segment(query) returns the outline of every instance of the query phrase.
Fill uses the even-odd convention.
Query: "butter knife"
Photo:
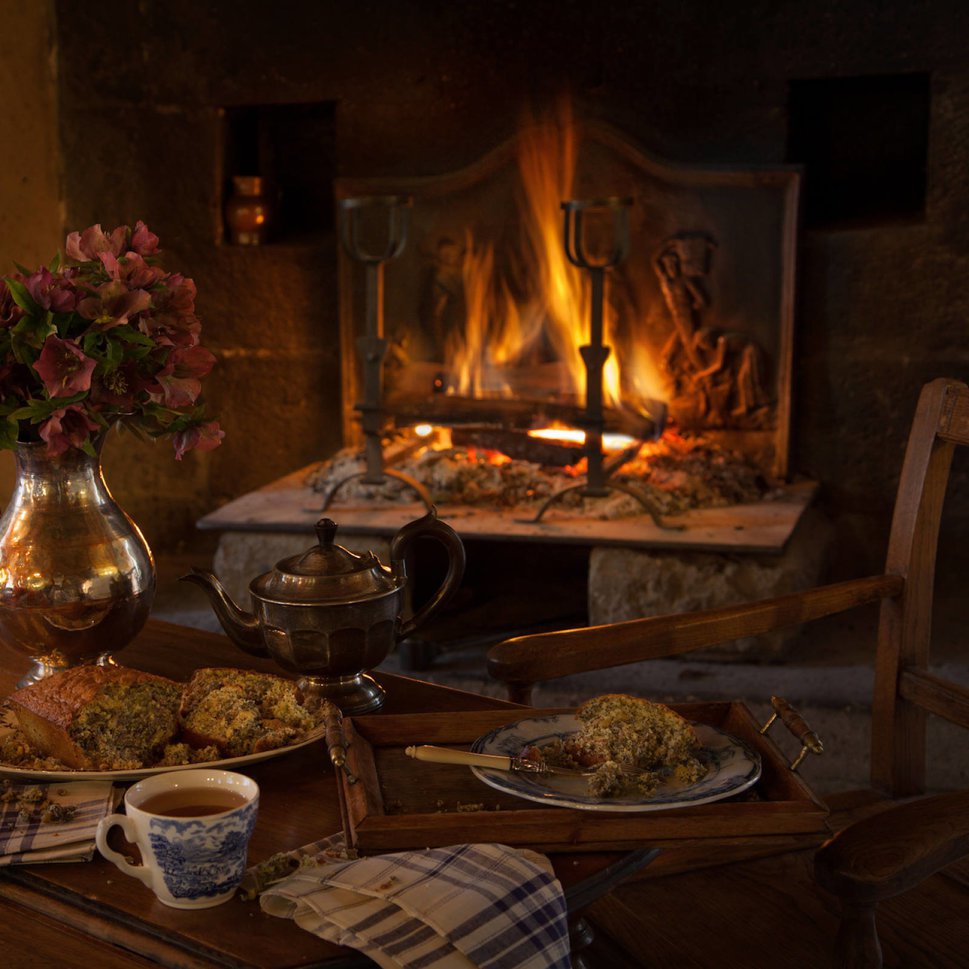
[[[587,777],[595,770],[581,770],[554,766],[541,759],[527,758],[522,755],[512,756],[485,754],[451,748],[427,745],[405,747],[405,754],[414,759],[432,763],[474,766],[512,772],[542,775],[558,775],[574,777]]]

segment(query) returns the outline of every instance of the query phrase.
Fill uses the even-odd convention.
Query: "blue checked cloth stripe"
[[[73,781],[64,783],[16,784],[4,782],[0,790],[0,866],[46,862],[68,862],[90,860],[94,854],[96,829],[99,821],[117,807],[122,792],[109,781]],[[32,799],[36,795],[63,808],[73,808],[73,816],[67,821],[43,820],[41,807],[32,807],[33,800],[21,799],[25,793]]]
[[[261,894],[260,903],[265,912],[292,919],[303,928],[334,943],[357,948],[385,969],[566,969],[570,966],[566,904],[561,887],[544,856],[498,844],[469,844],[399,853],[302,868]]]

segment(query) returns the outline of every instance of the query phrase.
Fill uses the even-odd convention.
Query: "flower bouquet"
[[[76,664],[108,661],[138,633],[148,617],[155,592],[154,560],[142,533],[111,496],[102,476],[100,453],[107,432],[114,423],[150,438],[171,435],[177,460],[190,450],[206,451],[219,446],[224,435],[217,422],[205,420],[200,381],[212,368],[215,357],[199,343],[200,325],[194,310],[196,290],[192,279],[162,270],[157,264],[158,238],[141,222],[105,233],[98,224],[66,238],[66,263],[57,260],[32,272],[24,268],[0,281],[0,447],[15,451],[15,489],[0,519],[0,643],[30,657],[34,664],[20,686]]]
[[[219,446],[224,435],[217,422],[205,420],[200,381],[212,368],[216,358],[199,343],[200,324],[195,314],[196,289],[192,280],[176,273],[167,273],[157,263],[159,239],[139,220],[133,230],[123,225],[106,234],[98,224],[67,236],[64,264],[59,258],[33,272],[18,266],[18,272],[0,280],[0,448],[14,448],[18,442],[45,441],[48,454],[58,455],[74,447],[94,456],[95,442],[114,422],[149,437],[172,436],[176,460],[190,450],[207,451]]]

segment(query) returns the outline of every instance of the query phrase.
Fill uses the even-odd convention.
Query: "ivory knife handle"
[[[450,748],[428,745],[408,746],[405,750],[406,755],[417,760],[434,763],[476,766],[508,771],[512,770],[512,758],[507,756],[482,754]]]

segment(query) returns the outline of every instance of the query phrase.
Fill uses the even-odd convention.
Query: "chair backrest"
[[[946,489],[955,446],[969,444],[969,388],[963,383],[939,378],[923,386],[909,436],[895,501],[885,572],[905,579],[901,594],[881,600],[872,707],[872,785],[898,798],[924,791],[926,714],[932,713],[969,728],[969,691],[929,673],[933,597],[938,539]]]
[[[488,654],[489,673],[506,684],[511,699],[529,703],[532,685],[563,676],[681,654],[731,640],[805,623],[876,601],[881,601],[873,699],[871,779],[873,786],[896,797],[919,793],[924,788],[926,713],[932,713],[969,728],[969,690],[928,673],[935,562],[943,503],[955,446],[969,444],[969,386],[942,377],[923,386],[909,436],[896,498],[885,569],[882,574],[823,586],[772,599],[688,613],[651,617],[614,624],[517,637],[492,646]]]

